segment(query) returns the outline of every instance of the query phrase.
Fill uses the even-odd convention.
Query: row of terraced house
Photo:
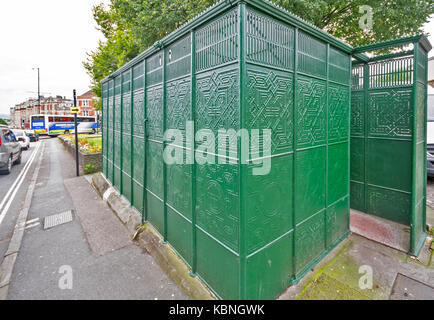
[[[30,116],[38,114],[49,115],[71,115],[70,109],[73,105],[73,100],[62,96],[48,97],[41,96],[40,101],[36,98],[31,98],[10,108],[11,125],[17,128],[30,129]],[[98,97],[91,91],[89,91],[77,97],[77,104],[81,110],[79,115],[84,116],[97,116],[97,112],[96,109]]]

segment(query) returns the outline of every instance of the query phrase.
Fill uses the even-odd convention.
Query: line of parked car
[[[21,164],[22,152],[24,150],[29,150],[31,142],[35,142],[39,140],[39,136],[32,130],[12,129],[6,126],[0,125],[0,174],[9,174],[14,164]]]

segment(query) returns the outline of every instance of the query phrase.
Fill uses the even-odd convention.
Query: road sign
[[[80,107],[71,107],[70,110],[72,114],[76,114],[80,113],[81,110]]]

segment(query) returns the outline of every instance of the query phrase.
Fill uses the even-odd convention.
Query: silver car
[[[22,152],[21,147],[17,139],[12,131],[8,127],[0,125],[0,174],[10,174],[11,170],[13,164],[21,164],[21,158]]]

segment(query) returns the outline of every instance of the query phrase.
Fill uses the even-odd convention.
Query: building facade
[[[41,97],[40,102],[35,98],[31,98],[21,103],[16,105],[10,109],[11,119],[11,125],[17,128],[30,129],[30,116],[38,114],[55,115],[70,115],[70,109],[73,105],[73,101],[70,99],[66,99],[66,97],[58,96],[54,97]]]
[[[81,110],[79,115],[84,116],[97,116],[97,113],[95,109],[97,105],[98,99],[96,95],[90,90],[83,94],[77,97],[77,105]]]

